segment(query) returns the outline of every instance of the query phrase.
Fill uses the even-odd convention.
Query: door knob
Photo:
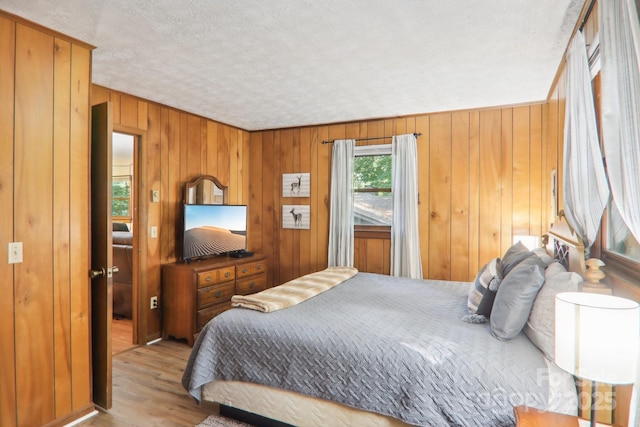
[[[90,270],[89,274],[91,279],[94,279],[98,277],[103,276],[105,275],[105,271],[103,267],[102,269],[98,270]]]

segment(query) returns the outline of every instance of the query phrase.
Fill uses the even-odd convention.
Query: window
[[[133,165],[134,161],[134,149],[135,137],[134,135],[117,132],[112,132],[112,218],[116,221],[129,223],[133,222],[133,200],[134,194],[133,183],[134,169]]]
[[[640,244],[622,219],[612,198],[608,202],[601,224],[601,237],[599,246],[596,250],[596,256],[600,256],[608,266],[640,279],[639,269],[640,265]],[[600,101],[601,85],[599,39],[597,34],[590,45],[588,54],[591,73],[598,126],[601,126],[601,108]],[[601,146],[603,158],[605,154],[604,148]],[[605,168],[608,166],[605,158]]]
[[[391,144],[380,144],[382,145],[356,146],[354,153],[353,182],[354,192],[354,223],[356,232],[378,232],[389,233],[392,219],[392,197],[391,183],[392,177]]]
[[[606,250],[611,252],[624,258],[631,261],[640,262],[640,244],[622,219],[614,202],[610,201],[607,208],[608,213],[606,227]]]
[[[132,180],[130,175],[125,175],[123,176],[114,176],[112,180],[112,213],[113,219],[120,220],[125,220],[129,223],[132,219],[131,212],[131,182]]]

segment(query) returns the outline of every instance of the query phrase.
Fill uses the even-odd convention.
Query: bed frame
[[[409,425],[395,418],[346,406],[338,403],[293,392],[257,384],[234,381],[217,381],[203,386],[203,400],[220,404],[220,413],[244,422],[256,425],[277,427],[290,425],[299,426],[322,427],[330,425],[337,427],[344,426],[365,425],[373,427],[409,427]]]
[[[575,272],[583,276],[587,270],[585,260],[585,253],[583,241],[573,230],[568,224],[562,210],[545,235],[542,240],[548,253],[555,259],[565,266],[566,270]]]

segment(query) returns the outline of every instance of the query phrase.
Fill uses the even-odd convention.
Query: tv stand
[[[171,337],[178,339],[185,339],[191,347],[197,335],[207,322],[217,315],[231,308],[231,297],[236,294],[244,295],[254,293],[266,289],[266,256],[253,254],[250,258],[233,258],[229,256],[205,259],[191,263],[178,262],[162,265],[163,339]]]

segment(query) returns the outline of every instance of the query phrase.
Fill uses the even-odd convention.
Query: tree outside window
[[[130,223],[131,219],[131,178],[130,174],[125,176],[114,176],[112,182],[112,216],[114,220],[124,220]]]
[[[391,181],[392,177],[391,164],[391,144],[369,146],[359,146],[355,148],[355,153],[353,175],[354,199],[354,223],[357,229],[365,226],[372,227],[390,227],[392,219],[392,204]]]

